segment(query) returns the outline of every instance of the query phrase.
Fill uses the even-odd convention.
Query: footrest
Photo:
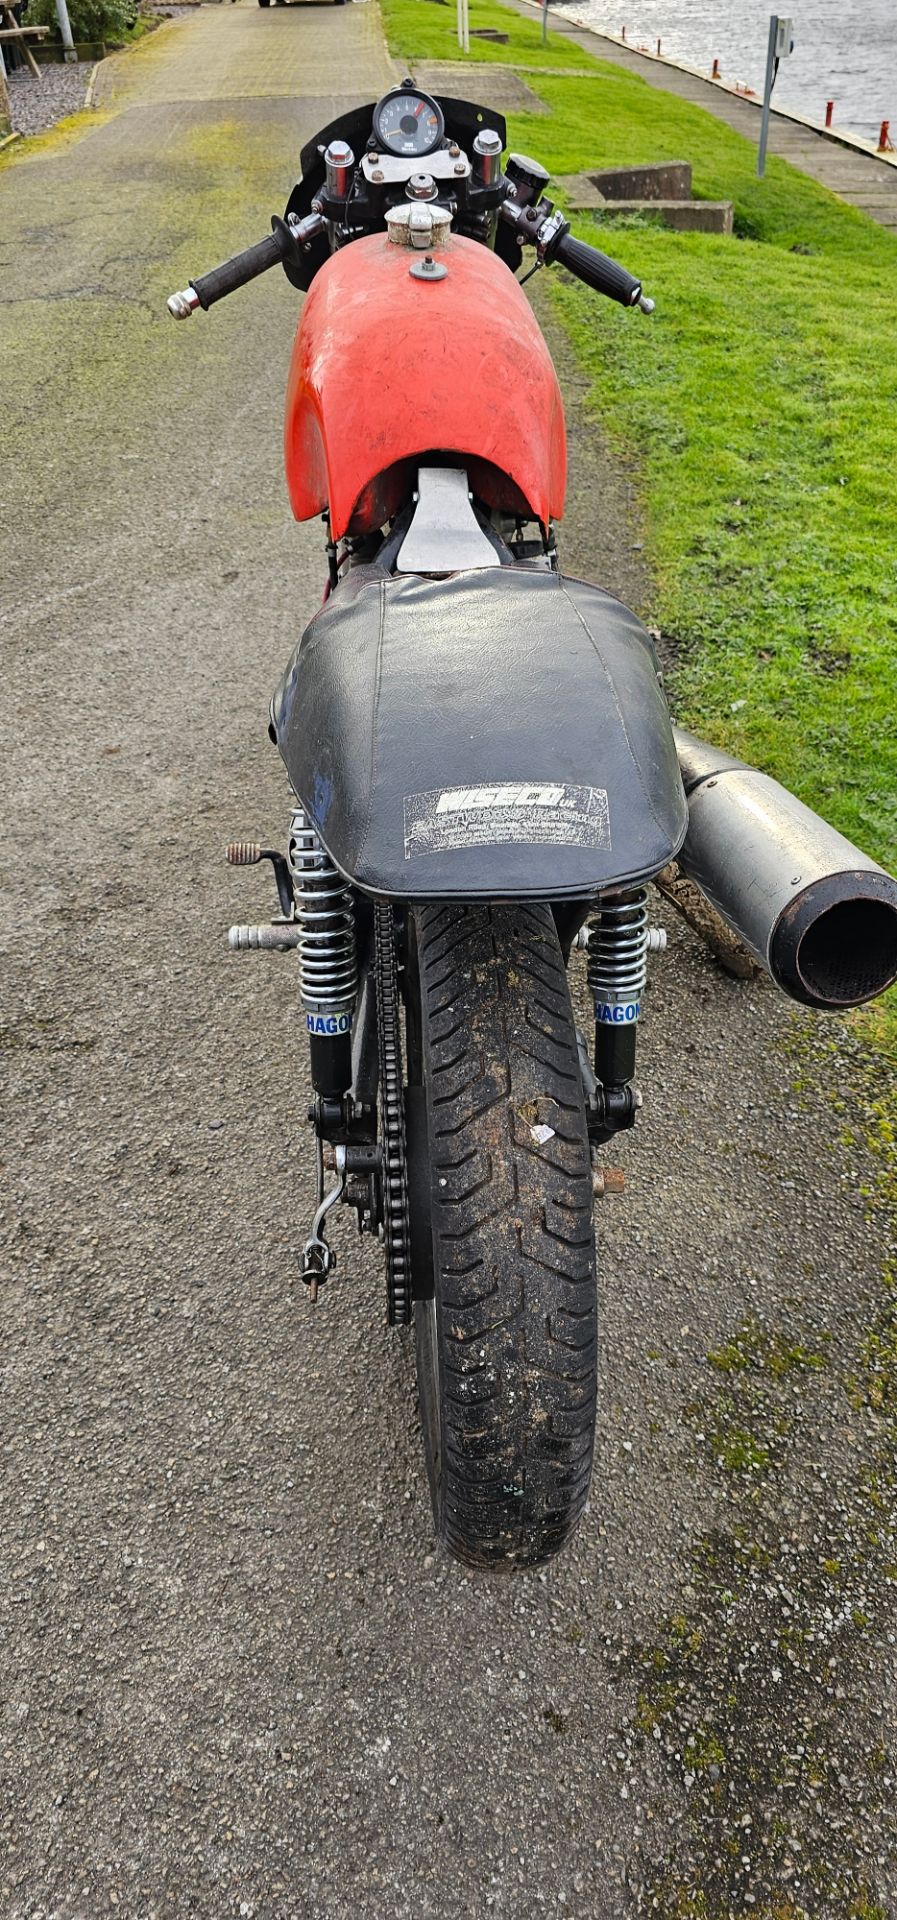
[[[275,923],[267,925],[234,925],[228,931],[228,946],[231,951],[288,951],[299,947],[302,931],[297,923]]]

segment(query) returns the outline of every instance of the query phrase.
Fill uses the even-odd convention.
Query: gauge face
[[[415,91],[404,90],[385,96],[374,109],[373,130],[378,143],[391,153],[400,157],[423,156],[433,151],[443,137],[444,123],[441,111],[432,99]]]

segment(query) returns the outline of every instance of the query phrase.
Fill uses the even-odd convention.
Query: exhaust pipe
[[[788,996],[814,1008],[841,1010],[862,1004],[880,994],[897,979],[897,881],[770,777],[675,727],[675,744],[688,803],[689,825],[678,862]]]

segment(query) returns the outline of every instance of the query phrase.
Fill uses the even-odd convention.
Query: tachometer
[[[439,145],[444,133],[444,118],[436,102],[422,93],[404,88],[387,94],[378,102],[373,114],[373,131],[379,145],[398,157],[418,157],[430,153]]]

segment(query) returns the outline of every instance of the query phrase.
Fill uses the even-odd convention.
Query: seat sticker
[[[607,791],[601,788],[557,782],[502,782],[444,788],[404,797],[404,844],[406,860],[439,852],[505,844],[553,845],[608,850],[612,849]]]

